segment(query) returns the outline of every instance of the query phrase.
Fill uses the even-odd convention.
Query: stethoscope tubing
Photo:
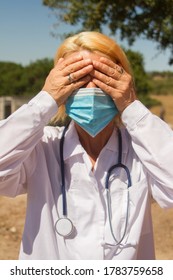
[[[60,159],[61,175],[61,183],[62,199],[63,215],[65,217],[67,217],[67,201],[66,197],[65,182],[65,174],[64,157],[64,145],[65,135],[68,128],[68,125],[64,128],[60,142]]]
[[[122,138],[121,133],[119,128],[118,131],[118,163],[110,167],[108,170],[105,181],[105,185],[107,200],[108,214],[109,218],[109,222],[111,233],[113,238],[116,243],[114,246],[116,246],[120,244],[124,238],[126,233],[128,221],[129,211],[129,189],[132,185],[130,173],[128,167],[123,164],[122,163]],[[116,168],[122,168],[125,170],[127,177],[127,205],[125,223],[123,235],[119,241],[117,241],[114,234],[111,219],[112,219],[111,206],[110,192],[110,188],[109,184],[110,180],[109,180],[112,173]],[[67,202],[65,184],[65,176],[64,155],[64,145],[65,135],[68,128],[69,124],[63,129],[62,136],[60,140],[60,158],[61,178],[61,182],[62,202],[62,210],[63,218],[59,218],[57,222],[55,224],[55,228],[56,232],[62,236],[63,236],[63,234],[61,234],[57,228],[58,221],[65,219],[70,223],[72,224],[70,232],[64,235],[65,238],[66,237],[70,235],[74,227],[72,221],[68,218],[67,217]]]
[[[122,163],[122,138],[121,133],[119,128],[118,130],[118,163],[110,167],[108,170],[105,181],[105,185],[107,201],[108,212],[109,224],[111,232],[113,238],[116,243],[114,246],[116,245],[117,247],[122,242],[125,236],[127,229],[128,220],[129,212],[129,188],[131,187],[132,183],[130,173],[128,167],[123,164]],[[114,233],[111,220],[112,220],[111,201],[110,191],[109,182],[110,177],[113,171],[114,170],[118,168],[122,168],[125,170],[127,177],[127,196],[126,213],[124,229],[123,234],[119,241],[116,238],[114,234]],[[110,243],[109,245],[111,245]]]
[[[109,180],[113,170],[117,168],[123,168],[125,170],[127,177],[127,183],[128,181],[127,186],[128,188],[131,187],[132,183],[130,173],[128,167],[121,163],[117,163],[119,164],[116,164],[109,168],[109,169],[106,176],[105,183],[105,188],[108,189],[109,189]]]
[[[110,167],[108,170],[105,182],[105,188],[108,189],[109,187],[109,179],[113,170],[117,168],[123,168],[125,170],[127,177],[128,184],[128,188],[131,187],[132,184],[131,179],[130,173],[128,167],[123,164],[122,163],[122,138],[121,133],[119,127],[117,131],[118,133],[118,163]]]

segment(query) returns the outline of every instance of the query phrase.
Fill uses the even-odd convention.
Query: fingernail
[[[92,60],[89,58],[85,59],[84,60],[88,63],[92,63]]]
[[[65,59],[61,57],[58,61],[59,62],[63,61]]]
[[[80,60],[84,58],[79,54],[77,56],[77,60],[78,59]]]

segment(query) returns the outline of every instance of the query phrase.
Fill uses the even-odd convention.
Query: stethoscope
[[[113,246],[118,245],[121,243],[125,236],[127,228],[129,212],[129,191],[128,191],[132,184],[131,179],[130,173],[128,167],[123,164],[122,163],[122,138],[121,133],[119,128],[118,131],[118,163],[110,167],[107,173],[105,183],[106,195],[107,199],[108,215],[110,228],[112,236],[116,244],[113,245]],[[127,197],[126,216],[125,220],[124,229],[122,236],[119,241],[116,239],[114,234],[111,219],[112,221],[111,200],[109,183],[110,181],[110,177],[113,171],[114,171],[118,168],[122,168],[125,172],[127,177]],[[74,227],[73,223],[67,216],[67,203],[65,185],[65,170],[63,152],[65,136],[68,126],[66,126],[63,131],[62,136],[60,140],[60,164],[62,180],[61,184],[62,198],[62,217],[57,220],[55,224],[55,229],[57,233],[61,236],[65,238],[69,237],[73,232],[75,228]],[[112,246],[112,245],[113,244],[107,244]]]

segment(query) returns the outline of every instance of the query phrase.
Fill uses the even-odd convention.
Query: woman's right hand
[[[47,92],[54,98],[58,105],[59,106],[64,103],[73,91],[83,86],[91,80],[91,76],[89,74],[93,69],[92,59],[83,59],[83,57],[79,54],[75,53],[64,59],[65,58],[60,58],[56,65],[55,66],[50,72],[46,79],[44,86],[42,90],[46,91]]]

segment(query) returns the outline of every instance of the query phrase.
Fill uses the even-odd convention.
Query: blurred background
[[[46,77],[53,65],[54,54],[62,41],[68,35],[84,30],[98,30],[115,39],[123,48],[131,62],[134,73],[136,87],[139,98],[149,109],[173,127],[173,13],[173,0],[148,0],[144,1],[114,0],[87,0],[83,1],[33,0],[28,1],[18,0],[0,0],[0,35],[1,39],[0,50],[0,119],[6,118],[14,111],[40,91]],[[4,197],[0,197],[0,259],[17,259],[23,229],[26,205],[26,196],[21,196],[14,199]],[[157,259],[173,259],[173,209],[163,210],[154,202],[152,208]]]

